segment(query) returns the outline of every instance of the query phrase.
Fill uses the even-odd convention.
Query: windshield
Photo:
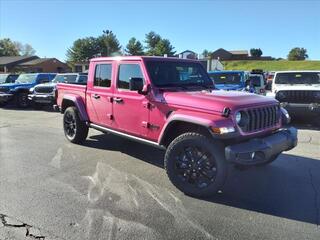
[[[216,85],[217,84],[232,84],[236,85],[240,84],[241,80],[241,73],[209,73],[209,75]]]
[[[249,76],[249,80],[253,86],[258,87],[262,86],[261,85],[261,77],[259,76]]]
[[[73,74],[75,75],[57,75],[52,82],[56,82],[54,83],[61,82],[65,82],[69,83],[76,82],[77,76],[77,74]]]
[[[277,73],[275,80],[275,83],[278,84],[320,84],[320,72],[296,72],[294,73]]]
[[[0,83],[5,83],[8,76],[8,74],[0,74]]]
[[[37,76],[36,74],[23,74],[19,75],[19,76],[16,81],[18,83],[31,83],[35,81]]]
[[[151,61],[146,62],[147,69],[153,83],[155,85],[159,87],[178,86],[198,86],[213,87],[213,83],[208,76],[206,72],[203,68],[201,64],[196,63],[192,62],[170,61]]]

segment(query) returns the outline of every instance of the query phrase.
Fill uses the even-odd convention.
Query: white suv
[[[320,117],[320,71],[281,71],[275,73],[272,85],[272,93],[266,95],[273,95],[281,104],[285,108],[286,108],[291,115],[296,115],[315,114]]]

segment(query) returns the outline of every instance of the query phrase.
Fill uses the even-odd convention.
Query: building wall
[[[19,67],[22,71],[29,72],[54,72],[52,73],[61,72],[70,72],[71,70],[67,65],[57,60],[53,60],[53,59],[34,65],[29,66],[27,65],[22,66],[24,67]]]

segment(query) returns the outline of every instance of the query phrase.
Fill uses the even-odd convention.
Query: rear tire
[[[0,107],[5,107],[8,103],[9,102],[0,102]]]
[[[214,141],[199,133],[189,132],[190,133],[185,133],[179,136],[170,143],[165,154],[164,164],[168,176],[171,182],[181,191],[188,195],[196,197],[206,197],[215,194],[223,185],[226,179],[228,169],[224,154],[224,149],[222,144]]]
[[[80,119],[78,110],[77,108],[72,106],[67,108],[64,113],[63,120],[64,132],[66,137],[70,142],[80,144],[87,138],[89,128],[88,127],[85,122]]]

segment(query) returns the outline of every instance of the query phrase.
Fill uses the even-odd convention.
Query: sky
[[[170,40],[176,51],[180,52],[187,49],[200,53],[205,49],[212,51],[221,48],[228,50],[248,50],[252,48],[261,48],[264,55],[279,58],[285,58],[290,50],[295,47],[306,47],[310,60],[320,60],[320,0],[249,0],[245,1],[239,0],[210,1],[202,0],[164,0],[160,1],[152,0],[114,0],[110,1],[106,0],[25,0],[21,1],[13,0],[0,0],[0,38],[9,38],[15,41],[31,44],[39,57],[55,57],[61,60],[66,60],[66,52],[76,39],[92,36],[97,37],[106,29],[111,30],[115,33],[123,48],[131,37],[136,37],[139,41],[144,41],[146,33],[153,31]]]

